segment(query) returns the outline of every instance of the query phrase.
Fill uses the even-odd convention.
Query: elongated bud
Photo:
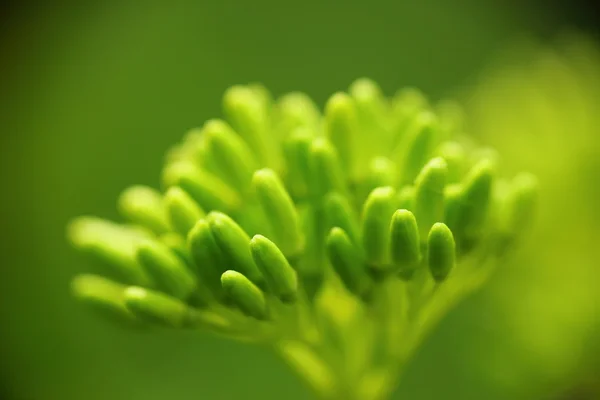
[[[270,226],[274,241],[287,257],[297,256],[302,250],[304,243],[298,216],[293,202],[282,183],[274,172],[268,169],[263,169],[255,172],[252,180],[252,184],[260,204]]]
[[[467,161],[466,152],[464,148],[460,143],[452,141],[448,141],[443,143],[442,143],[436,151],[436,155],[442,158],[446,161],[448,169],[448,183],[455,183],[460,181],[465,172],[466,163]]]
[[[368,172],[365,178],[365,183],[367,194],[377,187],[391,186],[395,184],[396,180],[396,166],[392,161],[385,157],[375,157],[370,161]]]
[[[189,326],[192,316],[192,311],[188,305],[181,301],[168,295],[158,292],[139,287],[133,286],[126,289],[124,294],[126,307],[140,320],[152,324],[175,328],[183,328]]]
[[[354,163],[354,157],[356,136],[358,127],[358,123],[354,103],[351,97],[344,93],[338,92],[333,95],[328,101],[325,107],[325,129],[327,137],[336,149],[342,166],[346,170],[350,169]]]
[[[209,224],[205,219],[200,219],[190,232],[187,239],[189,252],[201,282],[206,285],[217,299],[222,299],[222,290],[220,282],[220,276],[227,269],[224,257],[212,234]]]
[[[421,238],[425,241],[432,225],[437,222],[442,222],[444,215],[444,190],[447,180],[447,165],[444,159],[437,157],[427,163],[418,176],[415,182],[415,192],[414,213],[419,225]]]
[[[374,189],[366,200],[363,210],[362,223],[362,242],[366,257],[366,261],[370,267],[381,270],[387,268],[389,263],[389,227],[391,218],[396,208],[396,201],[394,189],[390,187],[383,187]]]
[[[390,247],[391,259],[394,267],[398,269],[400,276],[406,279],[410,279],[419,265],[420,261],[420,247],[419,232],[415,216],[409,210],[400,209],[393,214],[390,229]]]
[[[258,164],[253,155],[250,149],[243,139],[234,132],[228,124],[220,120],[210,120],[204,126],[203,132],[206,136],[207,148],[215,166],[215,169],[223,180],[234,187],[243,192],[248,188],[253,171],[258,168]]]
[[[147,240],[140,243],[137,253],[137,258],[139,262],[153,279],[161,290],[168,294],[180,299],[187,299],[195,288],[195,280],[192,274],[178,257],[162,244],[151,240]]]
[[[221,282],[224,292],[228,299],[234,303],[244,314],[261,320],[267,318],[267,310],[266,301],[264,295],[258,287],[254,284],[244,275],[236,271],[228,270],[221,277]]]
[[[174,254],[184,263],[188,265],[192,263],[188,250],[186,241],[184,237],[174,232],[169,232],[159,237],[159,241]]]
[[[250,246],[253,259],[265,278],[268,286],[275,295],[282,301],[288,303],[294,302],[297,296],[298,284],[296,271],[292,268],[284,255],[278,247],[268,239],[260,235],[255,235],[250,242]]]
[[[191,230],[198,220],[204,216],[204,212],[198,204],[190,196],[186,191],[177,186],[174,186],[169,189],[165,195],[165,204],[167,211],[169,221],[172,228],[177,232],[183,236],[186,237],[189,231]]]
[[[402,183],[408,183],[413,181],[430,155],[436,134],[436,119],[434,115],[428,112],[422,112],[416,116],[410,124],[404,143],[401,143],[400,149],[401,160],[398,164],[403,166],[401,180]]]
[[[414,186],[410,185],[405,185],[399,190],[398,195],[398,209],[414,210],[415,200],[415,193],[416,191]]]
[[[227,184],[209,172],[199,169],[188,163],[176,163],[169,166],[165,169],[163,179],[166,186],[179,186],[189,194],[203,209],[208,211],[215,210],[228,211],[237,210],[241,204],[241,200],[239,194]]]
[[[309,194],[309,189],[312,175],[311,173],[310,148],[313,136],[312,131],[303,128],[299,128],[293,132],[293,134],[284,141],[284,150],[288,169],[286,178],[287,185],[290,189],[292,195],[296,198],[305,199]]]
[[[424,111],[428,108],[428,101],[422,92],[415,88],[408,87],[400,90],[393,97],[391,106],[392,110],[393,130],[393,145],[395,146],[406,139],[410,124],[418,114]]]
[[[139,324],[140,322],[135,317],[127,308],[125,304],[125,292],[126,286],[117,283],[97,275],[84,275],[79,275],[73,279],[71,286],[74,296],[80,301],[103,316],[121,322],[132,324]]]
[[[326,246],[328,258],[332,266],[348,290],[361,298],[368,296],[373,284],[372,280],[363,262],[356,244],[353,244],[349,237],[341,228],[335,227],[330,232],[326,241]]]
[[[488,211],[490,203],[494,171],[491,162],[484,160],[473,167],[463,185],[463,191],[461,197],[461,202],[458,220],[458,229],[469,239],[479,236],[484,228],[488,214]]]
[[[310,152],[311,182],[311,186],[314,190],[314,194],[317,198],[321,198],[330,192],[337,191],[343,193],[347,190],[342,169],[338,157],[337,153],[333,147],[326,139],[320,137],[313,140],[311,144]]]
[[[344,230],[354,244],[359,244],[360,239],[359,226],[350,203],[348,197],[334,192],[326,196],[325,203],[325,215],[327,227],[328,230],[335,227],[338,227]]]
[[[314,130],[318,125],[320,118],[320,111],[309,96],[300,92],[292,92],[281,97],[278,101],[276,106],[279,131],[286,137],[288,136],[299,127],[307,127]]]
[[[219,212],[211,212],[207,217],[211,232],[224,258],[225,265],[229,268],[244,274],[254,283],[262,288],[264,287],[264,278],[252,259],[250,248],[250,238],[239,225],[228,216]]]
[[[226,91],[223,98],[223,104],[224,112],[236,131],[241,135],[257,157],[261,164],[276,168],[279,164],[274,141],[270,139],[267,112],[264,103],[259,96],[248,87],[240,86],[233,86]]]
[[[147,232],[120,225],[94,217],[79,217],[69,225],[68,234],[70,240],[74,246],[102,264],[116,279],[125,283],[143,285],[150,285],[150,278],[136,261],[135,256],[135,251],[140,240],[152,237]]]
[[[455,243],[453,235],[450,229],[443,223],[434,224],[429,233],[427,245],[427,250],[428,254],[427,258],[430,271],[433,278],[436,282],[441,282],[445,280],[454,266],[455,262]]]
[[[149,187],[143,186],[132,186],[124,191],[121,195],[118,201],[118,207],[120,212],[125,218],[134,223],[146,227],[154,232],[159,234],[169,230],[169,227],[162,196],[159,192]]]

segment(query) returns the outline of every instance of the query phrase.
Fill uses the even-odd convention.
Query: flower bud
[[[261,235],[255,235],[250,242],[250,246],[253,259],[265,278],[270,289],[281,301],[289,303],[296,301],[298,286],[298,281],[296,272],[290,265],[288,261],[282,252],[273,242]]]
[[[436,223],[430,230],[427,243],[427,257],[429,269],[433,279],[437,282],[442,282],[447,278],[455,263],[455,243],[453,235],[449,228],[443,223]]]
[[[221,277],[221,282],[225,296],[245,314],[260,320],[267,318],[267,309],[265,297],[259,288],[254,284],[244,275],[236,271],[228,270]]]

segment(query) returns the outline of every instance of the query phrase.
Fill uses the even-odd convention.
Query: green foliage
[[[188,133],[169,153],[163,172],[164,196],[154,189],[136,186],[125,191],[118,205],[129,226],[87,217],[76,220],[70,229],[72,244],[111,267],[104,277],[85,275],[75,278],[74,293],[83,303],[141,326],[207,330],[216,334],[266,345],[278,352],[323,398],[374,399],[385,397],[394,388],[399,372],[430,329],[456,302],[482,285],[532,217],[536,188],[532,175],[521,175],[509,184],[500,182],[495,159],[465,138],[454,114],[436,114],[423,95],[413,89],[401,91],[389,100],[372,80],[358,79],[346,93],[336,93],[328,100],[323,117],[306,94],[293,93],[274,101],[266,89],[258,85],[234,86],[225,93],[222,107],[230,123],[215,119]]]

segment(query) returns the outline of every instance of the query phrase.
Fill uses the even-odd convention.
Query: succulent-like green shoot
[[[436,119],[435,115],[429,112],[421,112],[415,116],[408,127],[407,135],[401,147],[400,154],[404,161],[402,164],[401,177],[403,183],[410,183],[416,176],[425,162],[429,157],[432,151],[433,144],[435,143],[436,129]]]
[[[466,155],[466,151],[460,143],[455,141],[446,141],[439,146],[435,154],[445,160],[447,164],[448,174],[448,183],[455,183],[459,181],[464,174],[467,162]]]
[[[283,150],[288,165],[287,176],[287,180],[290,192],[295,199],[305,199],[310,195],[309,190],[311,179],[311,160],[310,150],[313,137],[312,131],[302,128],[298,128],[285,139],[283,145]]]
[[[169,223],[172,229],[181,235],[185,237],[194,226],[197,221],[204,216],[204,212],[201,208],[184,190],[177,186],[173,186],[166,192],[164,201],[166,206]]]
[[[328,195],[325,200],[325,217],[328,229],[336,227],[343,229],[349,237],[352,242],[358,244],[360,239],[359,227],[356,218],[355,213],[347,197],[339,193],[334,192]]]
[[[260,289],[242,274],[236,271],[228,270],[221,277],[221,281],[224,292],[227,298],[241,310],[246,315],[259,319],[267,319],[267,312],[266,301],[264,296]]]
[[[169,230],[168,222],[163,201],[162,195],[154,189],[143,186],[132,186],[124,191],[118,201],[118,207],[122,215],[131,222],[148,228],[157,233],[162,233]]]
[[[126,306],[125,301],[125,291],[127,286],[123,285],[100,276],[86,274],[77,276],[71,283],[73,295],[79,300],[101,315],[121,322],[137,324],[139,322]]]
[[[142,240],[152,236],[144,230],[120,225],[94,217],[80,217],[71,223],[68,230],[69,239],[74,246],[94,259],[99,261],[107,274],[125,283],[133,284],[146,285],[150,284],[150,279],[143,269],[137,262],[135,255],[137,244]]]
[[[162,293],[139,287],[131,286],[125,290],[124,295],[126,307],[141,321],[151,324],[156,324],[169,327],[178,328],[183,328],[190,324],[192,317],[190,307],[183,302],[177,299]]]
[[[325,129],[329,140],[337,150],[342,167],[347,171],[354,166],[357,129],[357,119],[355,105],[350,96],[345,93],[339,92],[330,97],[325,107]]]
[[[372,289],[373,282],[366,268],[356,244],[352,242],[344,230],[338,227],[334,227],[330,232],[327,238],[327,254],[330,262],[336,272],[348,290],[361,298],[367,297]]]
[[[493,164],[487,160],[482,160],[473,167],[462,184],[462,190],[457,201],[456,219],[455,223],[459,240],[466,241],[468,245],[481,235],[485,227],[491,202],[493,178],[494,176]]]
[[[399,209],[393,214],[390,227],[390,251],[392,263],[402,277],[406,279],[410,279],[419,265],[421,257],[420,252],[420,248],[419,231],[415,217],[412,212],[404,209]]]
[[[206,284],[216,298],[222,298],[222,293],[220,279],[221,274],[227,269],[224,256],[213,235],[209,223],[204,219],[200,219],[188,235],[188,250],[196,273],[201,281]]]
[[[303,93],[299,92],[294,92],[285,95],[280,98],[276,105],[275,113],[278,123],[277,130],[282,138],[292,135],[295,130],[303,127],[311,129],[316,129],[320,122],[320,112],[310,97]]]
[[[429,233],[427,244],[427,257],[429,269],[433,278],[437,282],[442,282],[447,278],[454,266],[456,255],[454,238],[450,229],[443,223],[435,223],[432,227]]]
[[[362,243],[366,256],[366,260],[370,267],[380,271],[389,268],[389,228],[390,220],[396,208],[396,195],[393,187],[383,187],[374,189],[367,199],[364,206],[362,218]]]
[[[428,232],[434,223],[442,221],[444,216],[444,191],[447,180],[448,170],[446,161],[442,158],[436,157],[429,161],[421,171],[417,177],[415,183],[414,213],[419,222],[420,234],[422,239],[426,240]]]
[[[190,164],[179,162],[168,166],[165,170],[163,178],[165,186],[179,186],[189,194],[199,205],[203,209],[208,211],[213,210],[232,211],[236,210],[240,207],[241,201],[239,194],[222,180],[210,173]]]
[[[404,185],[398,193],[398,199],[397,204],[399,209],[414,210],[415,203],[415,199],[416,191],[414,186],[410,185]]]
[[[316,198],[321,198],[330,192],[337,191],[342,193],[346,193],[346,185],[343,170],[335,148],[324,138],[320,137],[313,140],[311,144],[310,151],[311,185],[314,189],[313,193]]]
[[[524,172],[513,179],[501,174],[500,159],[492,149],[480,149],[463,131],[461,112],[455,103],[431,104],[420,91],[408,87],[389,99],[374,81],[362,78],[330,97],[322,113],[306,94],[296,92],[274,97],[260,84],[230,87],[223,97],[224,119],[212,119],[190,131],[168,152],[162,172],[162,191],[138,185],[125,190],[117,203],[126,223],[116,223],[93,217],[80,217],[70,224],[67,235],[74,246],[94,262],[94,274],[86,273],[73,279],[73,296],[104,316],[136,326],[202,330],[236,340],[259,343],[276,350],[322,399],[374,400],[386,398],[396,381],[395,371],[402,370],[420,341],[453,304],[481,286],[531,224],[538,192],[536,178]]]
[[[206,142],[207,152],[215,169],[223,180],[233,187],[238,188],[243,192],[249,185],[253,170],[258,169],[258,164],[249,148],[243,140],[232,130],[230,126],[223,121],[219,120],[210,120],[204,125],[203,134]]]
[[[207,219],[212,235],[218,248],[223,256],[225,265],[229,268],[244,274],[251,281],[260,287],[264,287],[264,278],[253,260],[250,250],[250,238],[238,224],[228,216],[219,212],[212,212],[208,214]]]
[[[250,246],[253,259],[265,278],[270,291],[278,297],[283,302],[290,303],[296,300],[298,293],[298,280],[296,272],[290,265],[288,261],[282,252],[273,242],[261,235],[255,235],[250,242]]]
[[[166,247],[159,242],[150,240],[145,240],[139,244],[137,251],[137,259],[140,264],[160,289],[166,293],[180,299],[187,299],[195,288],[195,281],[194,277],[180,258]]]
[[[293,202],[278,176],[271,169],[262,169],[255,172],[251,182],[253,186],[259,202],[265,215],[274,241],[287,256],[294,256],[299,254],[302,250],[304,243],[303,237],[298,216]]]

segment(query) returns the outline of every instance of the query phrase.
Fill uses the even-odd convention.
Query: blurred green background
[[[377,80],[388,95],[403,85],[418,86],[434,99],[456,93],[476,116],[471,125],[484,140],[502,148],[505,164],[538,172],[544,186],[539,226],[515,259],[484,291],[472,297],[448,316],[411,363],[396,396],[400,399],[576,399],[597,399],[600,352],[598,329],[598,235],[595,231],[600,175],[597,117],[572,126],[573,114],[564,113],[564,92],[552,91],[537,96],[551,99],[542,113],[527,114],[537,103],[518,106],[520,84],[504,102],[515,107],[480,109],[500,98],[489,91],[487,98],[471,88],[499,50],[527,35],[551,46],[554,33],[569,25],[595,30],[587,12],[547,2],[446,0],[343,2],[325,1],[281,2],[265,0],[251,2],[152,2],[46,3],[8,8],[2,21],[0,110],[2,181],[3,260],[0,278],[0,388],[5,398],[18,400],[79,399],[306,399],[309,391],[271,354],[256,348],[194,333],[139,334],[114,328],[86,313],[69,296],[69,279],[86,266],[65,241],[65,225],[72,217],[87,213],[116,219],[115,199],[125,187],[136,182],[157,186],[163,152],[188,129],[220,114],[220,96],[229,85],[261,81],[277,95],[293,90],[304,90],[322,105],[329,94],[347,87],[352,80],[365,75]],[[591,59],[581,61],[590,79],[598,76]],[[553,145],[536,147],[547,140],[545,127],[551,126]],[[574,100],[591,103],[588,113],[594,114],[597,101],[588,97]],[[576,87],[592,92],[597,88],[583,79]],[[576,129],[577,144],[562,147],[570,139]],[[543,88],[556,77],[550,75],[537,86]],[[523,58],[532,78],[538,71]],[[521,131],[538,133],[521,140]],[[537,124],[549,115],[553,123]]]

